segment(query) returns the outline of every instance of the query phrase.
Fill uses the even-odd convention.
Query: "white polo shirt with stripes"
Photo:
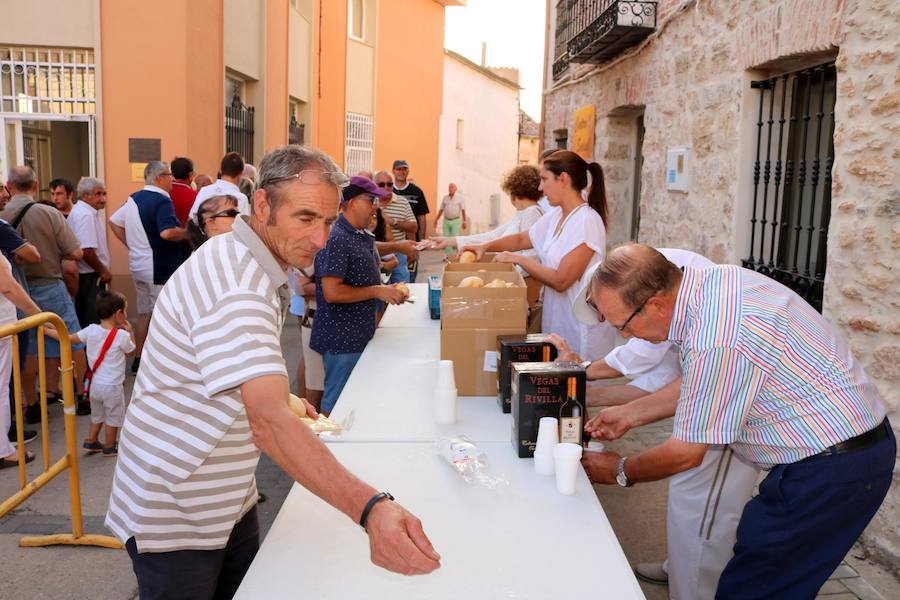
[[[242,217],[235,221],[232,234],[217,235],[202,245],[170,278],[156,303],[138,374],[122,431],[106,524],[123,543],[133,536],[139,552],[164,552],[180,550],[211,550],[224,548],[233,527],[258,501],[254,474],[259,458],[238,386],[254,378],[274,374],[288,376],[279,340],[289,299],[286,275],[260,238]]]

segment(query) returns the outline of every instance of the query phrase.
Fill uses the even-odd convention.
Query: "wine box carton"
[[[511,406],[513,422],[512,443],[520,458],[532,458],[536,444],[540,418],[553,417],[560,421],[560,441],[583,445],[586,389],[586,376],[584,368],[576,362],[525,362],[512,364]]]
[[[547,334],[527,334],[529,335],[497,336],[498,370],[498,401],[503,413],[511,413],[511,398],[512,364],[518,362],[548,362],[554,360],[557,356],[557,348],[547,340]]]

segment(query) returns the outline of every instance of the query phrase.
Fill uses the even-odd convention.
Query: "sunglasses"
[[[652,296],[649,297],[637,307],[621,326],[612,325],[612,326],[620,332],[623,332],[633,319],[636,316],[641,312],[649,300]]]
[[[238,210],[231,208],[233,209],[228,209],[218,212],[206,217],[208,219],[213,219],[225,217],[226,218],[237,218],[240,214]]]
[[[376,183],[376,185],[381,188],[392,187],[393,185],[394,184],[390,181],[383,181]]]

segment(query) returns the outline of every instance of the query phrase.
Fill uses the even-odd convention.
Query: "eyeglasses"
[[[621,326],[616,326],[614,325],[612,326],[620,332],[623,332],[635,316],[637,316],[643,309],[649,300],[654,295],[651,295],[635,309],[635,310]]]
[[[392,188],[393,184],[392,181],[382,181],[375,184],[379,187],[384,188],[391,186]]]
[[[207,217],[206,218],[210,220],[218,218],[237,218],[240,214],[238,210],[231,208],[233,209],[228,209],[218,212]]]
[[[380,205],[380,199],[377,197],[369,195],[360,195],[350,199],[351,201],[355,199],[365,199],[370,201],[373,207],[378,208]]]
[[[261,183],[260,187],[265,187],[271,184],[298,178],[303,184],[310,185],[318,185],[321,183],[327,183],[341,188],[346,187],[349,183],[349,178],[343,172],[337,171],[303,170],[298,173],[293,175],[269,179]]]

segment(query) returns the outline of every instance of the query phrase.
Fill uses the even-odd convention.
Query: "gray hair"
[[[153,185],[158,177],[170,168],[167,162],[161,161],[149,161],[144,170],[144,179],[146,184]]]
[[[591,284],[592,288],[603,287],[615,290],[626,305],[632,308],[636,308],[658,292],[671,292],[675,287],[681,274],[680,269],[655,248],[637,243],[626,243],[618,246],[609,252],[594,273]]]
[[[258,177],[258,173],[256,167],[249,163],[245,163],[243,171],[243,176],[249,179],[254,182],[256,182]]]
[[[256,189],[265,189],[269,199],[269,204],[273,213],[283,199],[282,194],[283,187],[291,181],[293,177],[302,171],[314,168],[343,175],[333,159],[325,153],[312,147],[293,144],[277,147],[264,156],[260,163],[258,171],[259,177],[256,183]],[[337,181],[332,181],[332,185],[338,185]],[[338,177],[335,179],[345,179],[345,177]]]
[[[26,165],[13,166],[9,171],[7,183],[11,190],[23,192],[31,192],[36,181],[36,176],[32,168]]]
[[[385,170],[381,170],[377,172],[376,172],[373,177],[373,181],[377,180],[378,178],[382,176],[386,176],[393,180],[393,174]]]
[[[105,184],[97,178],[89,177],[82,177],[79,181],[76,189],[78,198],[81,198],[86,195],[92,195],[97,188],[105,187]]]

